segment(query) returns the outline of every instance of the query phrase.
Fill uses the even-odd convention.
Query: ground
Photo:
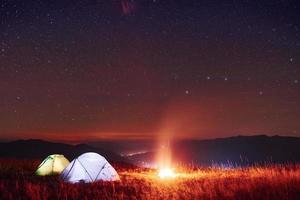
[[[38,177],[33,174],[40,161],[26,160],[0,160],[0,199],[206,199],[204,200],[216,199],[220,200],[225,199],[255,199],[272,200],[299,199],[300,189],[300,165],[291,164],[281,165],[271,165],[263,167],[236,168],[232,169],[224,168],[184,168],[176,169],[177,176],[173,178],[167,178],[163,179],[159,178],[156,170],[137,168],[131,168],[120,165],[114,165],[119,173],[121,180],[120,182],[99,182],[91,184],[68,184],[61,181],[58,176],[46,177]]]

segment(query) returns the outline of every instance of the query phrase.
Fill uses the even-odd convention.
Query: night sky
[[[152,138],[166,130],[178,138],[209,138],[259,134],[300,136],[300,3],[296,0],[252,0],[246,1],[182,0],[53,0],[1,0],[0,51],[0,139],[37,138],[59,140],[120,139],[135,139]]]

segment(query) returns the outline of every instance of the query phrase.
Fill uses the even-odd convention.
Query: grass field
[[[38,177],[34,175],[34,171],[38,165],[40,161],[23,160],[9,160],[0,160],[0,199],[202,199],[206,200],[215,199],[219,200],[226,199],[236,199],[275,200],[300,199],[300,165],[277,165],[265,167],[256,167],[232,169],[211,168],[187,169],[176,169],[177,177],[168,179],[162,179],[157,176],[157,171],[148,169],[132,168],[123,167],[119,165],[115,165],[121,179],[121,182],[99,182],[91,184],[67,184],[59,180],[59,177]]]

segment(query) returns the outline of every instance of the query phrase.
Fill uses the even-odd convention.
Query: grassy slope
[[[169,180],[162,180],[157,177],[155,171],[137,168],[135,169],[128,169],[121,166],[115,166],[121,177],[122,182],[99,182],[92,184],[78,184],[72,185],[61,182],[58,177],[37,177],[32,174],[39,163],[40,162],[27,160],[0,160],[0,199],[32,199],[201,199],[282,199],[299,199],[300,183],[300,165],[279,165],[262,168],[258,167],[239,169],[216,169],[208,168],[189,170],[185,169],[177,170],[180,174],[177,178]]]

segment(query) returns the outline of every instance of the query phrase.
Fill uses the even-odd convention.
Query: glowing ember
[[[176,177],[176,175],[173,169],[169,168],[163,168],[165,169],[160,169],[158,175],[160,178],[172,178]]]

